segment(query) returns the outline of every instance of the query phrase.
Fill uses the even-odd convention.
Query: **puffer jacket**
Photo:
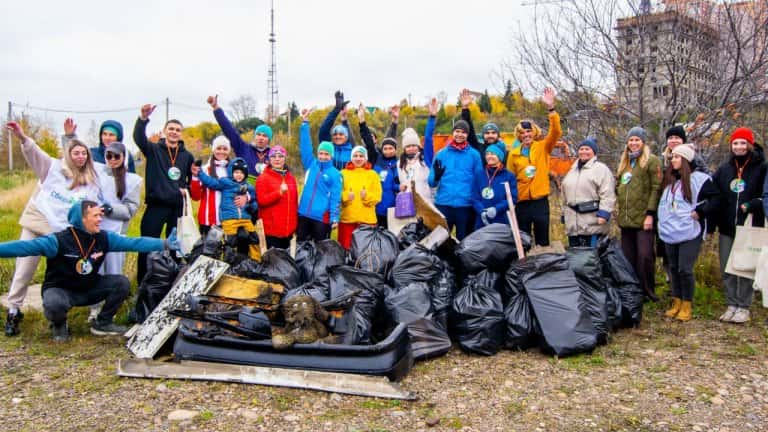
[[[303,122],[300,128],[300,155],[305,174],[304,185],[300,199],[299,208],[299,215],[328,224],[339,222],[340,216],[341,188],[342,184],[341,174],[334,166],[332,160],[321,162],[314,155],[310,134],[310,122]]]
[[[507,213],[509,206],[506,196],[506,190],[503,183],[509,183],[513,203],[517,203],[517,185],[515,176],[501,165],[497,173],[494,168],[486,166],[483,170],[483,174],[479,177],[475,178],[473,188],[473,207],[477,215],[475,227],[479,228],[483,226],[483,222],[480,216],[485,209],[492,207],[496,210],[496,216],[488,221],[490,223],[496,223],[509,224]],[[491,197],[483,196],[482,191],[489,187],[493,192]]]
[[[612,171],[604,164],[593,157],[580,168],[578,162],[573,164],[571,168],[562,181],[562,187],[564,198],[563,214],[565,219],[566,231],[568,236],[605,234],[609,233],[610,223],[599,225],[598,218],[609,220],[616,204],[615,183]],[[590,201],[599,201],[599,208],[596,212],[584,213],[578,213],[573,207],[578,204]]]
[[[256,184],[257,199],[259,210],[259,216],[263,221],[265,235],[284,238],[294,235],[297,225],[297,213],[298,201],[297,184],[293,175],[287,170],[282,173],[267,167],[257,179]],[[284,182],[287,186],[288,190],[281,194],[281,186]]]
[[[378,175],[371,168],[369,162],[363,167],[357,168],[350,162],[342,172],[343,182],[343,187],[341,196],[342,200],[341,222],[348,223],[353,223],[376,224],[377,222],[375,207],[381,201],[382,195],[381,183]],[[361,198],[360,193],[363,189],[367,192],[365,198]],[[349,194],[353,193],[353,198],[350,200]]]
[[[534,200],[547,197],[550,193],[549,174],[550,155],[555,145],[562,135],[559,113],[553,111],[549,115],[549,131],[544,139],[534,141],[531,145],[528,157],[522,154],[523,147],[517,139],[512,146],[507,149],[507,169],[516,175],[518,184],[518,195],[520,201]]]
[[[624,228],[643,228],[644,219],[648,215],[655,216],[658,205],[662,174],[661,161],[654,155],[650,155],[644,167],[637,164],[634,168],[629,167],[619,175],[617,194],[618,226]],[[627,178],[630,173],[631,177],[628,182],[621,180]]]
[[[233,166],[238,162],[245,164],[245,160],[241,158],[235,158],[228,164],[228,177],[217,179],[212,178],[201,169],[197,176],[205,187],[216,190],[221,191],[221,196],[219,212],[220,220],[224,221],[238,219],[251,219],[245,208],[237,207],[234,203],[235,198],[244,191],[250,196],[250,208],[256,208],[255,202],[256,194],[255,189],[252,185],[248,183],[247,178],[240,182],[235,181],[232,177]]]
[[[435,204],[452,207],[471,207],[473,203],[473,196],[472,187],[474,179],[484,175],[481,158],[477,150],[468,145],[460,150],[449,143],[435,155],[434,161],[439,160],[445,170],[439,182],[434,179],[434,162],[430,170],[428,181],[430,187],[436,188]]]
[[[728,161],[719,166],[713,176],[713,181],[719,192],[717,208],[721,210],[712,215],[721,234],[731,237],[735,236],[736,225],[743,225],[748,214],[753,214],[753,226],[764,226],[763,195],[763,186],[766,176],[766,166],[762,148],[757,145],[747,158],[737,158],[732,154]],[[739,192],[732,189],[732,182],[738,178],[737,163],[743,170],[740,178],[744,181],[744,189]],[[747,213],[741,211],[739,207],[745,203],[748,207]]]

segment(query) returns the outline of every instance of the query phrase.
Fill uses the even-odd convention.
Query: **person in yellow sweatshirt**
[[[549,222],[550,214],[548,198],[550,192],[549,171],[550,155],[562,134],[559,115],[555,110],[555,93],[553,89],[545,88],[542,98],[548,109],[549,130],[546,136],[542,139],[537,139],[541,134],[541,130],[532,120],[523,120],[518,123],[515,129],[517,138],[510,149],[507,161],[507,169],[516,175],[519,201],[516,206],[516,214],[520,230],[532,234],[536,245],[549,246]]]
[[[338,241],[346,249],[350,248],[353,231],[362,224],[377,225],[377,220],[375,208],[382,198],[382,191],[380,178],[372,168],[369,162],[366,148],[362,146],[357,146],[352,149],[351,160],[342,171],[343,181],[341,219],[338,229]]]

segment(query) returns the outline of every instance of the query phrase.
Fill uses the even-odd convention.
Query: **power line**
[[[76,114],[93,114],[114,113],[136,111],[137,107],[113,109],[87,110],[76,110],[56,108],[43,107],[24,104],[19,104],[11,101],[12,106],[17,108],[48,112]]]

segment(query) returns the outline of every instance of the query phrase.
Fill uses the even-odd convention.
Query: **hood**
[[[243,170],[245,173],[245,178],[242,182],[246,182],[248,177],[248,167],[246,162],[243,158],[237,157],[230,161],[227,167],[227,171],[229,178],[235,181],[233,177],[233,171],[236,167]]]
[[[122,124],[117,121],[113,120],[105,120],[101,125],[98,132],[99,136],[99,146],[104,148],[104,144],[101,139],[101,135],[105,127],[111,127],[116,129],[118,133],[117,134],[117,141],[122,142],[124,135]]]
[[[84,227],[82,221],[82,201],[76,201],[71,207],[68,213],[68,221],[70,225],[77,229],[84,231]]]

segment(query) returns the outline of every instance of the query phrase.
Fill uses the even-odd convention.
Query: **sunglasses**
[[[106,152],[105,158],[108,160],[117,160],[122,159],[122,155],[121,154],[107,153]]]

